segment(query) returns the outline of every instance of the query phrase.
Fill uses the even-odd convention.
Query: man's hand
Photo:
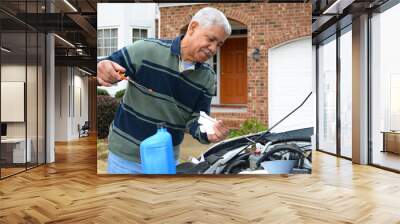
[[[124,73],[127,70],[115,62],[108,60],[103,60],[97,63],[97,80],[99,85],[108,87],[115,83],[122,79],[121,78],[118,72]]]
[[[215,134],[211,134],[207,133],[208,140],[213,143],[215,143],[224,140],[227,136],[229,132],[229,130],[228,129],[224,127],[223,122],[220,120],[218,120],[218,122],[214,124],[213,129],[214,127]]]

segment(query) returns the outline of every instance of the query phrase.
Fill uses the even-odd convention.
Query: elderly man
[[[108,173],[141,173],[139,144],[146,138],[156,133],[157,123],[164,123],[167,129],[172,136],[174,149],[175,159],[179,158],[179,146],[183,139],[184,131],[188,131],[195,139],[204,144],[221,141],[227,136],[228,131],[223,125],[222,120],[215,123],[211,132],[201,132],[198,121],[200,110],[210,114],[211,97],[215,95],[216,87],[216,75],[210,66],[205,62],[214,55],[231,33],[231,28],[227,19],[221,11],[208,7],[198,11],[193,17],[184,36],[179,36],[173,40],[144,39],[115,52],[105,60],[100,61],[97,66],[97,78],[100,85],[108,86],[120,80],[120,73],[125,73],[129,82],[126,92],[116,113],[115,118],[110,127],[108,169]]]

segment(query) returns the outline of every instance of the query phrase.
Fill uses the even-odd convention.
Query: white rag
[[[198,122],[200,125],[200,131],[204,133],[204,132],[208,134],[215,134],[214,127],[213,127],[216,122],[217,124],[217,120],[207,115],[205,112],[201,111],[200,112],[200,116],[198,120]]]

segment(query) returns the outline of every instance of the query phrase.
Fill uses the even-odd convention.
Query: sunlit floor
[[[393,200],[400,197],[400,174],[394,173],[373,167],[354,164],[349,161],[319,152],[313,152],[313,171],[311,175],[228,175],[221,177],[197,176],[165,176],[97,175],[96,159],[97,155],[95,136],[63,144],[56,144],[56,163],[47,164],[0,181],[0,223],[328,223],[390,223],[399,224],[400,216],[400,200]],[[195,146],[182,158],[202,152],[199,146]]]
[[[3,178],[11,175],[25,170],[25,168],[1,168],[1,177]]]
[[[373,164],[374,164],[386,167],[400,171],[400,155],[398,154],[393,153],[389,152],[383,152],[376,150],[373,154]]]
[[[3,167],[0,169],[1,177],[2,178],[4,178],[11,175],[24,171],[27,169],[30,169],[36,166],[36,164],[28,163],[25,168],[25,164],[19,164],[18,166],[10,167]]]

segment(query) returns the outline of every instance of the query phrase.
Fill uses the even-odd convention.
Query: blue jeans
[[[115,154],[110,151],[109,150],[108,159],[108,169],[107,167],[108,174],[142,174],[142,171],[141,164],[127,160],[124,159]],[[176,160],[176,165],[178,165],[180,160]]]
[[[110,151],[109,150],[108,159],[108,168],[107,170],[109,174],[140,174],[142,173],[141,164],[127,160],[124,159],[115,154]]]

